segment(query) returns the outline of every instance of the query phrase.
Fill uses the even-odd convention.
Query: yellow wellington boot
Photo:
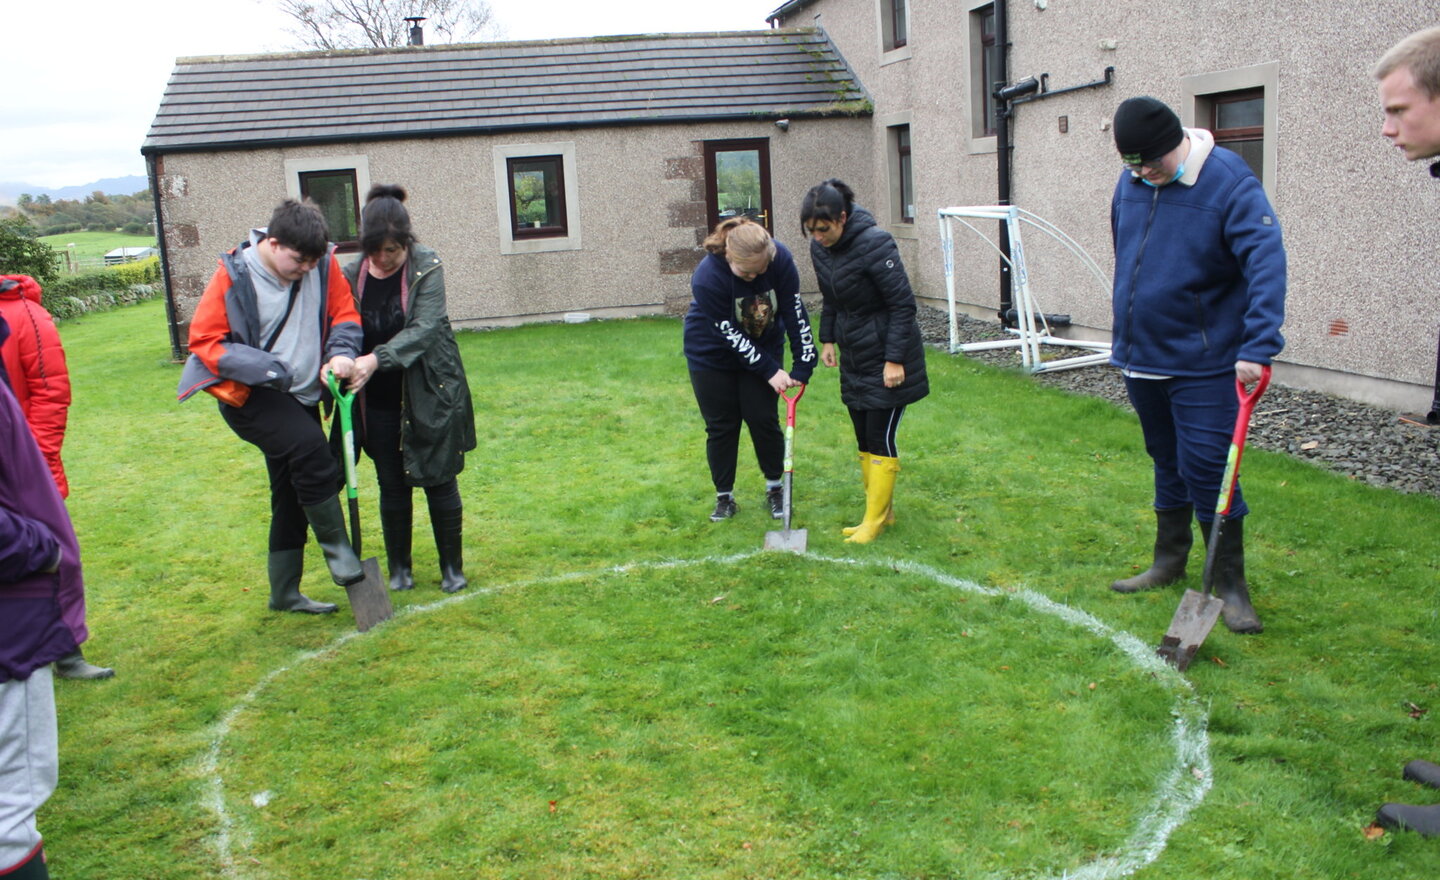
[[[862,475],[862,485],[868,496],[872,463],[872,457],[869,453],[861,452],[859,457]],[[893,525],[895,521],[893,503],[887,507],[884,521],[886,526]],[[860,529],[861,525],[842,528],[842,534],[848,537]]]
[[[891,507],[896,476],[900,469],[897,457],[870,456],[866,494],[866,518],[845,541],[855,543],[869,543],[883,531],[887,524],[887,515]]]
[[[869,453],[865,452],[860,452],[859,457],[862,479],[862,487],[868,497],[870,481],[871,457]],[[848,537],[853,534],[861,528],[861,524],[842,528],[842,534]]]

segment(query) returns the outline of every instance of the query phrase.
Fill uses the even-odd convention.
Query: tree
[[[34,239],[35,230],[24,217],[0,220],[0,274],[21,274],[33,276],[44,288],[58,277],[56,265],[57,255],[53,248]]]
[[[393,48],[407,45],[410,26],[405,17],[425,17],[425,29],[439,33],[448,43],[496,35],[497,30],[489,4],[484,0],[410,0],[406,2],[379,0],[279,0],[278,4],[281,11],[295,20],[297,26],[289,32],[305,47],[329,51],[356,48]]]

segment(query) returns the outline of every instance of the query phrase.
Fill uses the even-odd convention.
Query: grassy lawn
[[[1440,841],[1362,833],[1381,801],[1440,802],[1399,777],[1405,760],[1440,757],[1435,725],[1440,645],[1438,501],[1373,489],[1257,449],[1246,453],[1250,582],[1266,633],[1242,639],[1218,628],[1183,679],[1148,657],[1175,610],[1181,588],[1123,597],[1105,587],[1145,562],[1152,534],[1148,464],[1134,417],[1105,403],[1037,387],[1026,376],[931,351],[932,396],[906,413],[894,527],[871,546],[847,545],[838,532],[861,514],[858,470],[833,371],[821,371],[798,409],[795,526],[809,529],[809,556],[763,554],[762,482],[742,447],[737,518],[713,525],[701,425],[686,377],[678,322],[666,319],[527,327],[462,336],[481,440],[463,475],[469,591],[442,595],[422,502],[417,506],[416,591],[396,595],[398,618],[358,637],[346,612],[321,618],[268,613],[263,565],[269,499],[260,456],[226,429],[208,398],[177,405],[160,301],[63,324],[76,395],[65,452],[90,595],[91,660],[118,668],[112,682],[59,682],[61,786],[40,817],[56,878],[666,878],[1408,878],[1440,875]],[[366,551],[381,547],[372,475],[361,465]],[[311,544],[305,592],[344,603]]]
[[[75,243],[74,258],[81,260],[100,260],[107,253],[117,248],[128,247],[156,247],[156,238],[152,235],[133,235],[121,233],[93,231],[78,231],[55,235],[39,237],[37,240],[47,244],[60,254],[65,254],[68,244]]]

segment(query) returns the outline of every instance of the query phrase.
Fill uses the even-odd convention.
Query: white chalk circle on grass
[[[977,595],[1010,598],[1110,642],[1135,666],[1175,690],[1170,726],[1173,755],[1169,766],[1159,775],[1149,806],[1119,849],[1058,875],[1056,880],[1107,880],[1128,876],[1159,858],[1171,835],[1203,800],[1212,783],[1206,711],[1188,681],[1156,655],[1153,646],[1124,631],[1117,630],[1084,611],[1057,603],[1033,590],[999,590],[950,576],[929,566],[889,559],[862,560],[806,554],[806,558],[825,563],[868,568],[887,568]],[[220,755],[237,718],[253,706],[260,695],[282,675],[314,659],[331,656],[346,643],[365,634],[350,631],[319,650],[305,652],[263,676],[214,726],[209,747],[200,760],[204,787],[202,803],[216,818],[215,846],[224,877],[244,880],[248,877],[236,839],[244,837],[226,805],[225,785],[220,766]],[[558,575],[458,594],[433,603],[405,608],[396,618],[425,613],[463,601],[499,592],[637,571],[739,563],[765,551],[729,556],[630,564]]]

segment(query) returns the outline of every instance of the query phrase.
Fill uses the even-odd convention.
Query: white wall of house
[[[1098,80],[1107,66],[1116,67],[1114,84],[1019,105],[1013,118],[1013,202],[1064,228],[1110,272],[1109,199],[1120,170],[1108,121],[1123,98],[1149,93],[1173,105],[1190,125],[1211,92],[1254,86],[1265,88],[1267,150],[1264,177],[1286,237],[1291,279],[1281,380],[1404,408],[1428,406],[1440,319],[1440,265],[1435,258],[1434,234],[1440,188],[1420,163],[1406,163],[1380,135],[1381,115],[1371,67],[1385,49],[1409,32],[1435,24],[1440,4],[1385,0],[1364,4],[1298,3],[1274,15],[1256,15],[1254,4],[1219,0],[1169,12],[1158,22],[1152,8],[1139,2],[1018,1],[1010,3],[1010,80],[1048,73],[1051,90]],[[787,26],[822,25],[875,99],[871,142],[877,186],[883,189],[894,176],[885,136],[887,126],[904,119],[911,125],[917,209],[912,229],[896,231],[918,294],[938,303],[945,295],[936,210],[947,205],[991,204],[996,199],[994,143],[975,128],[976,58],[970,10],[986,5],[976,0],[909,0],[909,41],[902,51],[884,50],[881,13],[892,0],[816,0],[782,22]],[[1106,338],[1110,323],[1108,292],[1082,273],[1075,259],[1028,229],[1025,241],[1033,288],[1045,312],[1072,314],[1076,337]],[[958,293],[967,312],[992,316],[998,303],[997,260],[976,236],[957,240]],[[883,207],[883,196],[856,187],[866,205]]]
[[[689,276],[705,233],[703,151],[704,141],[737,138],[769,139],[775,236],[796,251],[805,289],[815,289],[797,212],[806,189],[835,173],[867,185],[871,172],[868,152],[851,148],[871,129],[867,118],[794,119],[784,132],[768,120],[689,125],[628,126],[420,140],[401,140],[205,153],[175,153],[163,156],[160,178],[171,281],[177,304],[177,322],[185,326],[216,264],[216,255],[239,242],[252,226],[264,225],[276,203],[297,190],[297,172],[328,167],[354,167],[362,191],[370,182],[405,185],[417,236],[438,251],[445,263],[449,311],[456,325],[494,325],[556,318],[572,310],[617,316],[683,309],[689,298]],[[506,154],[564,154],[571,236],[564,241],[512,243],[503,222],[506,195],[496,182]]]

